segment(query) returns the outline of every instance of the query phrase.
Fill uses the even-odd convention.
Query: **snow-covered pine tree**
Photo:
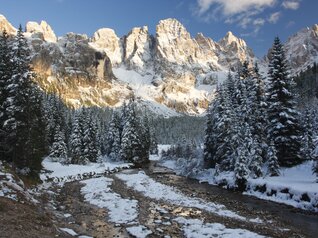
[[[231,75],[231,71],[229,71],[227,75],[226,81],[224,83],[226,88],[227,88],[229,96],[231,99],[232,100],[235,96],[235,80],[232,74]]]
[[[70,137],[70,143],[71,163],[74,164],[87,164],[88,160],[83,156],[83,128],[81,124],[81,118],[80,120],[81,115],[80,112],[76,112],[73,119],[71,136]]]
[[[56,133],[56,127],[58,126],[60,129],[63,134],[64,132],[65,138],[65,143],[67,143],[66,137],[66,130],[67,126],[66,121],[66,108],[62,101],[59,97],[54,94],[53,94],[46,95],[45,103],[45,106],[44,111],[45,109],[46,128],[47,142],[46,142],[48,147],[52,146],[55,140],[54,138]]]
[[[120,154],[122,159],[136,164],[137,165],[141,165],[149,161],[149,151],[145,152],[144,149],[145,148],[142,142],[142,136],[140,135],[141,129],[139,126],[140,121],[136,114],[136,107],[135,103],[134,98],[131,98],[129,103],[125,112],[126,118],[123,119],[125,122],[122,133],[121,150]]]
[[[8,96],[8,89],[7,85],[12,76],[12,64],[11,60],[12,50],[9,44],[8,39],[8,35],[5,29],[2,33],[2,36],[0,36],[0,156],[1,160],[7,160],[11,159],[5,154],[9,151],[9,146],[6,141],[7,135],[6,131],[4,127],[4,124],[7,119],[6,105],[6,101]]]
[[[266,129],[268,124],[267,105],[265,94],[265,85],[264,80],[259,71],[258,65],[259,64],[255,63],[253,72],[254,71],[253,75],[255,84],[256,99],[255,103],[254,118],[253,116],[254,122],[253,130],[252,132],[254,139],[260,146],[261,157],[264,159],[266,156],[268,144],[267,141],[267,133]]]
[[[97,127],[96,120],[94,120],[91,112],[87,112],[85,117],[84,120],[86,121],[85,125],[86,125],[83,129],[83,157],[88,161],[92,162],[96,162],[98,157],[99,145],[97,135]]]
[[[235,180],[237,187],[239,191],[244,191],[246,188],[247,179],[248,179],[250,172],[248,167],[249,161],[250,163],[252,156],[253,158],[252,145],[252,139],[250,131],[249,126],[246,122],[243,122],[240,127],[239,129],[238,138],[242,141],[236,149],[235,154],[235,163],[234,168]]]
[[[29,94],[30,98],[26,113],[29,121],[29,138],[30,144],[28,145],[29,151],[30,164],[31,172],[37,173],[41,170],[42,166],[42,157],[48,154],[48,150],[46,147],[46,141],[45,143],[46,135],[45,130],[46,126],[45,119],[45,113],[43,107],[43,94],[39,87],[33,84]]]
[[[313,130],[312,119],[311,117],[312,115],[309,108],[308,107],[305,111],[305,114],[303,119],[303,123],[304,133],[302,141],[302,147],[301,152],[302,150],[302,156],[303,156],[305,160],[309,160],[313,159],[313,152],[315,148],[313,138]]]
[[[233,143],[232,139],[235,132],[235,125],[234,120],[237,116],[234,111],[230,101],[229,94],[226,87],[219,91],[220,100],[221,98],[220,105],[220,113],[218,118],[216,122],[216,129],[217,133],[216,138],[216,150],[214,160],[216,164],[218,164],[221,171],[226,171],[233,170],[234,166],[233,154],[235,149],[232,143]]]
[[[4,124],[4,128],[7,133],[7,145],[10,145],[10,150],[6,155],[11,157],[13,162],[24,172],[27,173],[31,170],[31,172],[37,172],[41,167],[41,159],[45,152],[45,148],[42,148],[45,140],[44,134],[45,128],[42,128],[43,124],[42,97],[39,90],[32,81],[33,77],[35,76],[30,66],[30,51],[26,40],[23,34],[21,24],[14,39],[12,47],[12,76],[8,81],[7,88],[8,96],[5,105],[8,118]]]
[[[205,167],[208,168],[215,168],[216,162],[214,159],[216,147],[217,133],[216,131],[217,127],[217,119],[219,115],[218,113],[219,105],[219,88],[217,88],[216,93],[216,95],[214,99],[210,105],[207,111],[207,118],[205,131],[204,146],[204,159]]]
[[[149,157],[149,153],[151,141],[150,132],[149,120],[147,115],[144,111],[144,114],[142,120],[140,120],[139,129],[140,130],[139,132],[141,140],[141,143],[143,147],[143,153],[144,153],[143,157]]]
[[[113,160],[118,160],[120,159],[121,141],[121,130],[122,132],[121,126],[121,122],[120,117],[118,112],[114,111],[112,117],[111,121],[110,121],[108,130],[105,143],[105,154],[108,156]]]
[[[279,164],[278,159],[276,155],[276,151],[275,147],[274,142],[271,141],[269,146],[268,149],[267,154],[268,168],[268,172],[269,176],[279,176],[280,172],[279,171]]]
[[[287,66],[284,50],[279,38],[276,37],[273,44],[270,55],[268,77],[269,75],[269,81],[267,89],[268,99],[267,98],[269,109],[268,107],[269,125],[268,130],[269,140],[273,140],[277,153],[277,158],[281,166],[292,166],[301,162],[300,152],[301,144],[300,138],[301,132],[299,121],[299,114],[295,106],[295,98],[293,92],[293,81],[290,77]]]
[[[245,192],[247,180],[249,176],[249,172],[247,164],[247,161],[248,159],[246,155],[246,148],[243,148],[246,146],[242,145],[244,146],[239,147],[238,157],[236,159],[234,170],[235,178],[235,182],[238,190],[243,192],[244,190]]]
[[[248,69],[248,64],[246,61],[243,66],[242,72],[244,72],[246,85],[246,99],[242,101],[246,106],[246,112],[245,121],[249,126],[253,143],[251,146],[253,156],[251,157],[251,161],[249,161],[249,169],[251,170],[251,174],[254,178],[259,177],[262,175],[261,167],[263,159],[263,148],[265,140],[264,139],[266,135],[264,132],[265,122],[262,118],[266,118],[266,114],[260,114],[263,112],[262,107],[263,107],[261,99],[262,100],[260,80],[260,76],[258,73],[258,68],[256,64],[255,69],[255,74]]]
[[[150,154],[154,155],[158,155],[158,144],[157,137],[155,131],[153,127],[153,122],[150,126],[150,146],[149,150]]]
[[[67,162],[67,146],[65,142],[64,134],[61,130],[60,126],[58,124],[55,129],[55,132],[54,141],[51,147],[49,156],[54,160],[56,161],[63,162]]]

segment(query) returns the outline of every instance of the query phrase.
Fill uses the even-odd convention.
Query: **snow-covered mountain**
[[[75,107],[96,105],[113,107],[120,106],[125,99],[134,93],[141,103],[156,113],[168,115],[174,115],[180,112],[191,114],[199,114],[204,113],[213,94],[217,81],[222,81],[226,76],[228,70],[232,69],[245,60],[254,61],[258,60],[244,40],[237,37],[229,32],[220,41],[216,41],[199,33],[193,38],[182,24],[175,19],[164,19],[157,24],[155,36],[150,34],[147,26],[133,28],[126,36],[118,37],[113,29],[105,28],[97,30],[91,38],[86,35],[69,33],[61,37],[56,37],[51,27],[44,20],[40,23],[30,22],[26,24],[26,35],[32,48],[33,66],[38,76],[37,80],[43,89],[49,92],[57,92],[67,104]],[[302,49],[303,43],[299,46],[297,34],[287,42],[288,54],[297,67],[316,55],[311,52],[317,52],[317,30],[312,30],[311,33],[303,33],[310,36],[310,46],[309,56]],[[0,30],[6,29],[10,34],[16,34],[16,29],[6,20],[5,16],[0,16]],[[314,46],[315,51],[311,51]]]
[[[301,30],[289,38],[287,42],[285,43],[286,55],[290,61],[293,72],[297,73],[311,65],[315,62],[318,63],[318,24],[314,24],[311,28],[308,27]]]

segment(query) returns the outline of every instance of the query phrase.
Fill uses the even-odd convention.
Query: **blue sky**
[[[50,24],[57,35],[61,36],[68,32],[84,33],[90,36],[98,29],[104,27],[113,28],[119,37],[128,33],[132,27],[147,25],[151,33],[155,34],[155,28],[159,20],[172,17],[183,23],[193,37],[199,31],[217,41],[225,35],[227,31],[231,31],[236,35],[244,39],[258,56],[263,56],[271,45],[274,37],[278,34],[284,42],[291,35],[302,28],[318,23],[318,0],[313,0],[0,0],[0,11],[16,28],[20,23],[24,26],[27,21],[38,21],[45,20]]]

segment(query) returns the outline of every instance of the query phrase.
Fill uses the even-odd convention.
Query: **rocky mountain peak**
[[[110,59],[112,63],[113,67],[121,63],[122,61],[122,48],[121,44],[120,39],[116,34],[114,30],[109,28],[101,28],[95,32],[91,40],[91,45],[94,47],[104,51]]]
[[[314,37],[318,37],[318,24],[314,24],[312,28],[312,32]]]
[[[220,45],[224,47],[230,46],[230,45],[234,44],[238,46],[239,47],[243,47],[243,48],[247,47],[247,45],[245,41],[244,40],[237,37],[230,31],[228,31],[224,38],[222,38],[219,42]]]
[[[198,33],[195,38],[196,42],[199,44],[201,48],[208,50],[215,51],[217,47],[216,43],[210,38],[203,35],[203,33]]]
[[[318,25],[316,24],[311,27],[304,28],[289,38],[285,44],[286,55],[289,59],[290,63],[292,69],[294,69],[294,73],[298,73],[300,70],[304,69],[315,62],[318,62]]]
[[[190,35],[184,26],[177,20],[173,18],[169,18],[164,20],[159,21],[159,23],[156,28],[157,37],[160,37],[161,35],[165,35],[169,37],[170,38],[186,38],[184,39],[190,38]]]
[[[124,60],[127,65],[129,69],[136,69],[142,72],[143,72],[149,63],[150,60],[152,55],[151,48],[152,41],[151,41],[147,26],[142,26],[144,27],[136,27],[131,30],[128,34],[128,35],[124,37],[124,50],[125,48]]]
[[[7,20],[5,16],[1,15],[0,16],[0,34],[2,34],[2,31],[5,30],[6,30],[6,32],[10,35],[15,35],[17,31],[17,29],[13,27],[9,21]]]
[[[193,59],[196,54],[196,51],[198,51],[198,47],[194,40],[191,37],[184,26],[180,22],[175,19],[168,18],[170,19],[162,20],[160,21],[156,28],[156,39],[157,59],[165,61],[172,63],[176,63],[180,65],[184,65],[193,62]]]
[[[223,55],[220,60],[221,65],[227,65],[231,67],[235,66],[241,62],[247,60],[252,62],[254,60],[255,56],[252,50],[249,48],[244,40],[235,36],[230,30],[218,43],[221,49]]]
[[[31,36],[36,38],[40,36],[44,40],[48,42],[52,42],[56,43],[57,42],[57,38],[54,32],[49,24],[45,21],[41,21],[40,25],[36,22],[31,21],[26,24],[26,32],[31,34]]]

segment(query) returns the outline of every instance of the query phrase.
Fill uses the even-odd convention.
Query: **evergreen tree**
[[[44,127],[42,105],[42,97],[39,90],[35,85],[32,80],[35,76],[30,66],[30,51],[23,33],[21,25],[14,40],[12,48],[13,52],[12,65],[12,77],[8,80],[7,89],[8,95],[5,103],[7,117],[8,117],[4,125],[4,130],[7,132],[6,143],[11,148],[7,151],[6,156],[10,157],[17,167],[27,172],[31,169],[31,172],[39,171],[41,167],[41,159],[45,152],[45,148],[43,148],[44,136],[45,129]]]
[[[121,159],[119,158],[121,147],[121,123],[119,115],[117,112],[114,112],[112,116],[112,118],[110,122],[106,139],[106,143],[105,150],[106,155],[110,157],[113,160],[117,160]]]
[[[249,174],[249,170],[247,165],[250,158],[249,157],[249,153],[246,144],[243,142],[241,146],[237,148],[237,155],[234,169],[235,179],[236,184],[239,191],[244,191],[246,188],[247,178],[248,180]]]
[[[86,118],[86,126],[87,127],[83,128],[84,133],[83,138],[83,155],[85,159],[86,160],[92,162],[97,162],[97,158],[99,153],[99,145],[97,135],[97,126],[96,122],[93,118],[91,113],[87,113]]]
[[[303,124],[304,126],[304,133],[302,141],[302,153],[303,157],[307,160],[309,160],[313,159],[313,152],[315,148],[313,138],[313,127],[312,123],[311,114],[310,110],[307,108],[305,112]]]
[[[271,176],[279,176],[280,172],[279,171],[279,165],[278,160],[276,154],[276,150],[273,142],[271,142],[269,147],[268,148],[267,160],[268,162],[268,174]]]
[[[276,37],[271,51],[269,67],[268,104],[269,103],[268,113],[269,117],[269,125],[268,130],[269,140],[273,140],[276,148],[278,161],[283,166],[291,166],[300,163],[300,146],[301,148],[300,136],[301,132],[298,120],[299,113],[295,108],[295,103],[293,91],[293,82],[289,75],[283,47],[278,37]]]
[[[126,161],[132,162],[138,165],[141,165],[148,162],[149,156],[149,151],[145,151],[145,145],[142,144],[142,137],[139,133],[143,131],[139,128],[140,122],[136,114],[136,108],[134,98],[132,98],[129,103],[126,112],[125,110],[125,115],[124,122],[125,122],[122,133],[121,150],[120,154],[122,159]]]
[[[229,96],[225,87],[224,89],[220,90],[219,94],[220,98],[219,112],[221,112],[218,117],[216,121],[216,135],[215,154],[213,158],[215,164],[220,164],[219,168],[222,170],[229,170],[233,169],[234,164],[233,157],[233,150],[232,139],[235,132],[234,130],[235,124],[233,123],[233,119],[235,116],[234,111],[230,102]]]
[[[54,139],[56,132],[56,127],[59,127],[65,138],[65,142],[67,141],[66,138],[66,109],[60,98],[56,95],[50,94],[51,95],[47,95],[45,106],[46,129],[47,139],[47,144],[49,148],[54,142],[56,140]]]
[[[72,126],[72,130],[70,138],[70,151],[72,159],[71,158],[71,163],[74,164],[86,164],[89,162],[88,161],[83,155],[83,130],[82,126],[79,112],[78,111],[75,115],[74,120]]]
[[[259,69],[257,63],[255,63],[254,70],[254,79],[255,85],[254,89],[256,93],[255,96],[255,101],[253,115],[253,130],[252,132],[254,139],[258,145],[258,152],[256,153],[260,154],[263,159],[266,157],[267,149],[268,145],[267,144],[267,132],[266,130],[268,122],[267,107],[266,99],[265,94],[265,87],[264,80],[261,75],[260,76]]]
[[[149,150],[150,154],[155,155],[157,155],[159,151],[158,150],[158,143],[156,135],[154,130],[152,126],[150,128],[150,143]]]
[[[205,167],[210,168],[215,168],[216,163],[215,162],[214,157],[216,146],[216,141],[217,137],[216,132],[216,123],[218,115],[217,109],[218,111],[218,105],[219,101],[218,96],[218,90],[217,90],[215,99],[209,107],[207,111],[207,117],[205,133],[204,144],[204,157]]]
[[[67,147],[65,142],[64,135],[59,126],[58,124],[55,131],[54,141],[51,147],[49,156],[57,161],[63,161],[60,159],[64,159],[63,163],[64,162],[67,161]]]
[[[7,156],[7,152],[10,150],[9,146],[6,141],[7,135],[4,125],[8,117],[6,110],[6,102],[8,95],[8,83],[12,76],[12,61],[11,63],[12,50],[9,44],[8,40],[8,36],[5,30],[2,32],[2,36],[0,36],[0,158],[4,160],[11,160]]]
[[[142,148],[143,156],[141,157],[147,158],[149,157],[149,153],[151,142],[151,136],[150,131],[149,120],[147,114],[144,113],[143,119],[142,120],[139,126],[140,133],[139,131],[139,133],[141,138],[141,142],[143,149]]]

